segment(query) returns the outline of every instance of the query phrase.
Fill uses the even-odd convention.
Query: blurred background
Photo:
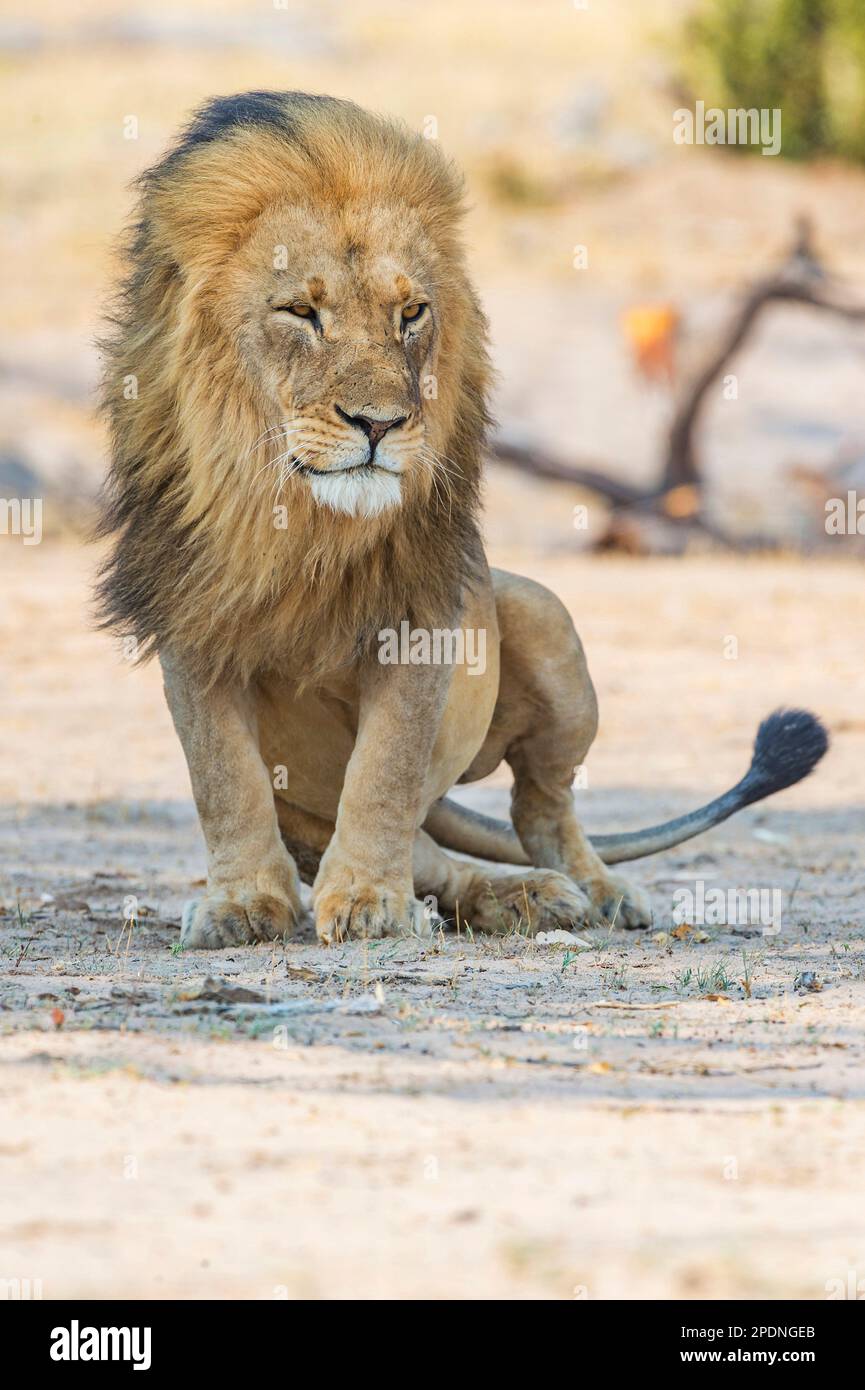
[[[694,432],[701,495],[681,491],[659,507],[554,478],[578,467],[650,493],[664,480],[675,418],[752,286],[787,262],[802,217],[809,219],[808,253],[846,301],[865,300],[865,15],[855,0],[575,0],[357,0],[183,0],[178,4],[77,0],[50,8],[6,0],[0,25],[4,200],[1,255],[5,328],[0,355],[0,496],[42,496],[46,537],[84,526],[104,469],[104,437],[91,409],[98,364],[94,342],[115,270],[115,247],[131,206],[130,182],[161,152],[194,105],[214,94],[270,87],[330,92],[396,115],[436,136],[465,169],[472,208],[467,230],[471,263],[492,323],[500,440],[511,461],[491,464],[487,535],[494,546],[566,551],[599,545],[672,552],[717,541],[813,549],[825,545],[824,500],[865,478],[861,403],[865,329],[859,320],[781,300],[759,313],[740,350],[701,400]],[[673,143],[673,112],[698,100],[709,106],[783,108],[782,154]],[[858,547],[857,537],[833,538],[833,554]],[[735,396],[722,384],[729,371],[736,374]]]

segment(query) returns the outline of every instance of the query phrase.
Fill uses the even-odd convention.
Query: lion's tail
[[[677,845],[712,828],[742,808],[798,782],[812,771],[828,749],[829,739],[825,727],[815,715],[803,710],[777,710],[761,722],[755,739],[751,765],[743,778],[731,789],[699,809],[662,824],[639,831],[591,837],[592,846],[604,863],[611,864],[648,856]],[[433,805],[423,826],[441,846],[488,860],[526,866],[530,862],[511,824],[472,811],[444,797]]]

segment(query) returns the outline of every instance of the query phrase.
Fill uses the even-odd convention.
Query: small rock
[[[794,981],[794,989],[801,992],[818,992],[823,990],[823,981],[818,977],[814,971],[803,971],[797,975]]]
[[[203,981],[196,982],[178,991],[175,997],[181,1001],[188,1002],[195,1001],[221,1003],[266,1003],[265,995],[261,992],[237,985],[233,985],[222,979],[207,976]]]

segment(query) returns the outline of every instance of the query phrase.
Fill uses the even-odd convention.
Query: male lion
[[[287,933],[300,913],[299,875],[312,882],[317,932],[322,942],[418,929],[424,896],[483,931],[550,928],[606,919],[637,928],[652,920],[647,895],[610,872],[606,864],[666,848],[806,773],[826,747],[820,724],[804,713],[773,716],[762,728],[752,768],[735,790],[698,813],[654,830],[588,842],[574,814],[571,782],[596,733],[596,701],[581,645],[564,606],[539,584],[487,567],[476,524],[489,377],[485,319],[466,272],[459,236],[461,180],[433,143],[345,101],[296,93],[254,92],[207,103],[166,156],[143,177],[128,273],[109,342],[105,392],[114,448],[101,531],[116,538],[100,584],[102,619],[160,656],[170,710],[185,752],[208,853],[208,890],[185,911],[181,938],[187,947],[237,945]],[[484,665],[421,658],[382,664],[380,633],[485,637]],[[443,797],[453,783],[485,777],[505,759],[513,769],[512,827],[471,814]],[[531,867],[507,871],[477,862],[478,858]],[[441,846],[472,854],[474,861],[451,857]]]

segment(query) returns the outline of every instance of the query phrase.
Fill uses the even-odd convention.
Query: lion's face
[[[354,216],[345,208],[328,215],[286,207],[267,212],[239,256],[232,279],[231,296],[243,361],[264,391],[273,422],[254,459],[258,470],[273,469],[275,483],[308,488],[316,502],[342,513],[366,518],[400,504],[406,487],[419,485],[434,466],[435,429],[430,430],[425,407],[436,394],[433,360],[445,304],[436,292],[434,253],[424,246],[423,231],[380,210]]]

